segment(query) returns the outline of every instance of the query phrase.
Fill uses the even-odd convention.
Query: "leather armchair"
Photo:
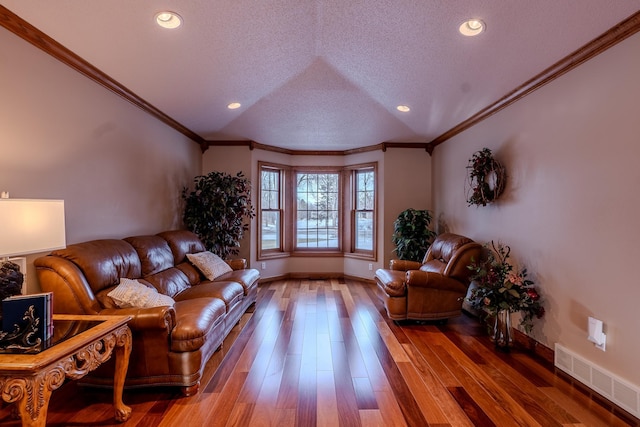
[[[375,274],[375,280],[379,291],[379,295],[384,304],[389,318],[396,320],[441,320],[460,315],[464,298],[469,288],[471,271],[467,267],[472,261],[481,259],[483,246],[466,237],[450,233],[444,233],[436,237],[426,254],[422,262],[402,260],[391,260],[389,269],[378,269]]]

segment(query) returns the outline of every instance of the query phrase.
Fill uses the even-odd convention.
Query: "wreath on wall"
[[[502,193],[505,187],[506,175],[505,168],[498,162],[493,157],[491,150],[487,148],[483,149],[474,153],[468,163],[467,167],[468,171],[467,182],[467,199],[468,205],[484,206],[496,200]]]

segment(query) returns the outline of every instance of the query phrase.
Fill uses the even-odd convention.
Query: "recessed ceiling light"
[[[468,36],[475,36],[481,33],[486,29],[486,25],[482,20],[478,19],[469,19],[461,24],[459,28],[459,32],[463,35]]]
[[[403,112],[408,112],[410,111],[410,107],[406,105],[399,105],[396,107],[398,111]]]
[[[174,12],[167,11],[163,11],[155,14],[155,19],[157,24],[164,28],[172,29],[177,28],[182,24],[182,20],[181,16]]]
[[[228,104],[227,108],[232,110],[237,109],[241,107],[241,103],[237,102],[233,102],[229,104]]]

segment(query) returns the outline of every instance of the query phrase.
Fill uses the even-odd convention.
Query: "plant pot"
[[[498,350],[509,351],[512,345],[513,340],[511,330],[511,314],[509,310],[501,310],[496,313],[492,336],[491,338]]]

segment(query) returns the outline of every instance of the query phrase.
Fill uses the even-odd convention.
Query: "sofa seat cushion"
[[[239,283],[224,281],[216,281],[214,282],[204,281],[199,284],[191,287],[178,294],[173,298],[177,301],[186,301],[199,298],[216,298],[221,300],[225,303],[225,311],[230,312],[236,304],[237,304],[244,298],[243,288]]]
[[[251,289],[257,286],[257,283],[260,276],[258,269],[246,269],[244,270],[235,270],[224,274],[216,280],[232,281],[237,282],[241,284],[244,290],[244,294],[248,295]]]
[[[391,297],[402,297],[406,296],[406,286],[405,281],[407,272],[387,269],[378,269],[375,274],[375,277],[378,284],[387,295]]]
[[[444,263],[438,260],[430,260],[422,265],[419,269],[419,270],[427,272],[431,272],[440,274],[444,275],[447,264]]]
[[[198,298],[186,301],[176,301],[175,307],[176,317],[176,324],[171,333],[170,346],[171,351],[180,352],[186,352],[195,351],[201,348],[209,338],[215,335],[215,329],[220,328],[225,318],[226,311],[224,302],[216,298]]]

